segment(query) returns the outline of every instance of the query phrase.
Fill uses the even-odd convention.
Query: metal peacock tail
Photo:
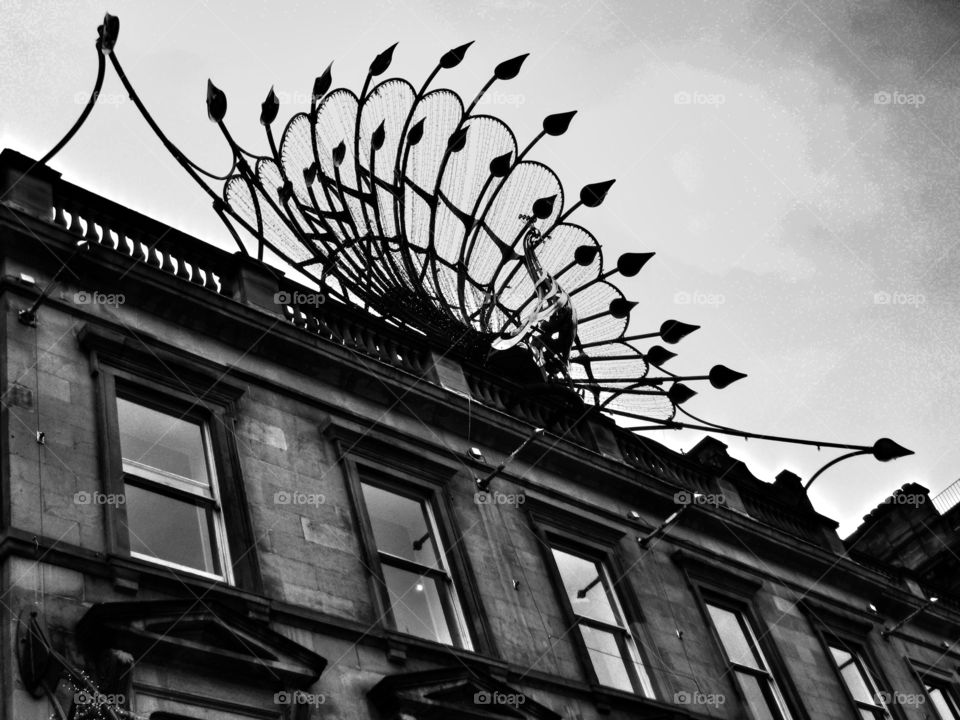
[[[693,392],[678,384],[666,392],[660,382],[645,384],[652,360],[661,364],[674,355],[660,348],[644,353],[625,337],[632,303],[607,279],[614,273],[636,275],[653,253],[628,253],[620,257],[613,272],[605,270],[602,249],[592,233],[569,219],[577,209],[599,207],[614,181],[587,184],[570,203],[555,172],[528,155],[543,137],[563,135],[576,112],[547,115],[540,133],[523,147],[503,120],[476,111],[492,84],[516,77],[527,55],[501,62],[469,105],[453,90],[429,87],[440,70],[458,66],[470,44],[446,52],[420,89],[397,77],[374,83],[391,65],[394,46],[375,57],[359,95],[348,89],[333,89],[330,68],[315,81],[310,110],[292,116],[277,142],[272,129],[280,103],[271,89],[260,112],[271,153],[265,157],[248,153],[234,142],[223,123],[227,97],[211,83],[208,87],[208,113],[221,127],[234,155],[233,168],[223,183],[221,217],[248,230],[247,252],[262,255],[265,248],[317,282],[322,290],[482,357],[516,347],[525,349],[545,381],[563,384],[605,409],[664,420]],[[678,339],[696,327],[668,321]]]
[[[309,111],[292,116],[277,143],[273,130],[280,103],[272,88],[261,107],[269,155],[250,153],[235,142],[224,124],[227,97],[209,81],[206,108],[231,148],[232,164],[224,175],[211,174],[190,160],[160,129],[130,83],[115,53],[120,21],[107,13],[97,32],[98,73],[89,100],[71,129],[37,164],[44,165],[78,132],[98,99],[108,57],[136,109],[179,164],[205,191],[242,252],[262,260],[268,252],[317,285],[326,294],[364,308],[391,323],[407,327],[496,370],[526,364],[515,376],[529,378],[531,365],[540,381],[609,413],[646,423],[630,430],[685,428],[751,438],[854,451],[833,460],[813,476],[842,459],[868,453],[884,463],[913,452],[884,437],[871,446],[761,434],[702,420],[680,406],[696,393],[681,381],[706,381],[722,390],[746,375],[717,364],[706,374],[680,377],[661,367],[675,355],[658,344],[641,349],[636,341],[677,342],[698,327],[668,319],[656,331],[627,335],[630,310],[636,305],[607,280],[615,274],[630,278],[638,273],[654,253],[628,251],[607,270],[600,245],[589,231],[568,219],[578,209],[599,207],[615,181],[586,184],[570,203],[554,171],[527,156],[541,138],[565,134],[575,111],[546,116],[541,131],[521,149],[510,127],[495,117],[475,111],[493,84],[516,77],[527,55],[502,62],[468,105],[453,90],[430,88],[439,72],[460,65],[471,43],[446,51],[419,90],[404,79],[377,80],[390,68],[395,44],[373,59],[360,93],[332,88],[330,67],[315,81]],[[31,317],[44,295],[20,316]]]

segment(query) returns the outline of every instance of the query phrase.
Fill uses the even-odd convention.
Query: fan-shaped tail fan
[[[235,170],[223,185],[228,216],[252,233],[262,250],[268,248],[318,283],[321,289],[455,346],[482,362],[495,352],[518,346],[525,348],[545,380],[564,385],[607,410],[637,417],[671,418],[679,395],[662,389],[660,382],[642,385],[651,366],[625,336],[631,304],[607,278],[616,271],[633,276],[652,254],[630,253],[621,257],[614,271],[605,271],[600,245],[589,231],[567,220],[575,209],[600,205],[614,181],[587,185],[574,203],[568,203],[558,176],[548,167],[526,156],[541,138],[564,134],[574,113],[555,114],[544,119],[542,132],[521,149],[512,130],[499,118],[474,112],[492,83],[516,76],[525,56],[503,62],[469,105],[451,90],[428,88],[438,70],[460,64],[468,45],[445,53],[433,74],[419,90],[402,78],[372,82],[389,68],[393,48],[375,58],[359,96],[348,89],[332,89],[330,69],[316,81],[311,111],[293,116],[276,144],[270,126],[276,115],[275,96],[268,95],[261,118],[267,129],[272,155],[254,157],[229,140],[235,155]],[[222,112],[212,119],[222,124]]]
[[[719,364],[702,376],[679,377],[661,368],[675,354],[656,344],[643,350],[633,343],[656,339],[673,345],[698,327],[669,319],[655,332],[627,335],[629,313],[635,305],[607,280],[615,273],[630,278],[639,272],[653,253],[625,253],[606,271],[600,246],[586,229],[567,220],[577,208],[600,206],[614,181],[584,185],[576,202],[567,204],[560,181],[548,167],[526,157],[540,139],[565,133],[575,112],[546,116],[541,132],[521,150],[512,131],[499,118],[473,112],[493,83],[515,78],[527,56],[502,61],[469,105],[450,89],[427,89],[440,71],[460,65],[471,43],[447,51],[419,90],[401,78],[371,83],[391,67],[394,45],[373,59],[360,93],[332,88],[330,66],[314,83],[310,112],[294,115],[277,143],[271,127],[279,112],[279,101],[271,89],[260,111],[270,150],[268,157],[249,153],[236,143],[225,127],[227,95],[208,83],[207,114],[219,126],[233,153],[231,168],[225,175],[210,174],[191,161],[167,138],[146,109],[120,65],[115,49],[120,22],[108,13],[97,33],[98,74],[89,101],[68,133],[39,163],[47,163],[80,128],[99,96],[107,56],[135,107],[181,166],[214,200],[214,208],[244,253],[250,254],[237,225],[252,237],[258,259],[270,250],[333,297],[362,306],[391,322],[405,325],[483,363],[500,352],[521,348],[545,381],[573,392],[606,412],[651,423],[630,429],[687,428],[744,437],[854,450],[838,459],[869,453],[883,462],[912,453],[886,438],[868,446],[758,434],[704,421],[681,409],[694,423],[673,420],[679,406],[697,393],[679,381],[708,381],[715,388],[724,388],[744,376]]]

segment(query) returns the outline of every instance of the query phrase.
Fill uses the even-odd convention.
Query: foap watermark
[[[323,293],[313,292],[294,291],[290,292],[286,291],[282,291],[274,294],[274,302],[281,305],[298,306],[316,306],[323,305],[326,301],[326,297]]]
[[[918,107],[924,104],[926,100],[925,95],[918,93],[907,93],[894,90],[888,91],[885,90],[874,93],[874,103],[878,105],[902,105]]]
[[[479,491],[474,494],[474,502],[478,505],[521,505],[525,502],[525,498],[524,494],[506,493],[494,490],[488,490],[486,491]]]
[[[73,701],[76,706],[101,706],[122,707],[126,702],[126,696],[123,694],[105,694],[98,692],[86,690],[80,690],[74,694]]]
[[[917,493],[906,493],[898,492],[882,500],[882,504],[906,506],[918,507],[926,503],[928,499],[928,495]]]
[[[292,691],[294,692],[281,691],[274,694],[274,703],[278,705],[310,705],[317,706],[326,703],[326,698],[324,694],[307,693],[299,690]]]
[[[917,292],[898,292],[878,291],[873,294],[874,305],[894,305],[918,307],[926,303],[926,298],[924,294]]]
[[[726,700],[725,695],[720,693],[704,693],[700,691],[691,692],[685,691],[680,691],[675,693],[674,698],[674,703],[682,705],[693,705],[719,707],[725,704]]]
[[[905,706],[918,707],[922,705],[926,702],[926,696],[921,693],[909,693],[880,691],[873,696],[876,702],[885,706],[898,705]]]
[[[673,300],[675,304],[682,305],[695,305],[717,307],[725,303],[725,296],[721,294],[696,291],[691,292],[685,291],[679,291],[674,294]]]
[[[685,506],[690,505],[710,505],[717,506],[725,504],[725,496],[721,493],[715,493],[707,494],[683,490],[674,494],[673,499],[676,504]]]
[[[525,95],[518,93],[486,92],[477,105],[503,105],[519,107],[526,103]]]
[[[474,694],[474,701],[475,705],[498,705],[514,707],[519,707],[525,703],[526,697],[520,693],[505,693],[497,691],[479,691]]]
[[[125,295],[121,293],[105,293],[98,291],[77,291],[73,297],[74,303],[82,305],[102,305],[116,307],[125,304]]]
[[[709,93],[698,91],[679,91],[674,94],[674,104],[679,105],[697,105],[710,106],[718,108],[726,103],[726,95],[719,93]]]
[[[310,493],[294,491],[279,491],[274,493],[273,500],[275,505],[313,505],[318,506],[325,503],[325,495],[320,493]]]
[[[97,95],[96,102],[99,105],[109,105],[118,106],[127,102],[129,98],[126,94],[120,93],[107,93],[101,92]],[[80,105],[86,105],[90,98],[90,93],[79,92],[74,95],[74,103]]]
[[[80,491],[74,494],[74,503],[78,505],[124,505],[126,500],[124,494],[118,493],[117,494],[109,493]]]
[[[274,94],[277,100],[280,105],[296,104],[309,106],[312,102],[312,94],[302,91],[293,91],[275,90]]]

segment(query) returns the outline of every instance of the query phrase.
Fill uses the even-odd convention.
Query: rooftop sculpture
[[[199,167],[168,139],[142,103],[116,56],[119,19],[106,15],[97,40],[99,71],[91,98],[75,125],[41,163],[47,162],[76,132],[98,99],[107,56],[135,106],[162,143],[205,192],[242,252],[260,259],[271,254],[314,283],[324,293],[424,335],[478,364],[503,364],[499,357],[534,368],[538,382],[573,400],[639,425],[630,429],[691,428],[739,436],[851,450],[830,463],[864,453],[884,462],[912,452],[885,438],[869,446],[757,434],[701,420],[680,406],[697,393],[685,383],[704,380],[719,390],[746,376],[719,364],[702,375],[680,377],[662,367],[676,354],[653,342],[676,343],[698,327],[670,319],[653,332],[628,332],[632,302],[611,282],[612,276],[635,277],[652,257],[653,252],[627,252],[610,264],[595,236],[571,218],[602,204],[614,180],[585,184],[571,201],[552,169],[529,157],[539,141],[565,134],[576,112],[547,115],[539,133],[524,145],[501,119],[476,111],[493,84],[511,80],[520,73],[526,54],[501,62],[470,103],[451,90],[432,87],[442,71],[463,63],[471,42],[448,51],[419,88],[401,78],[381,79],[391,67],[395,44],[373,58],[359,94],[334,86],[330,66],[314,82],[309,111],[294,114],[280,134],[274,130],[281,106],[272,88],[263,102],[260,117],[268,150],[262,155],[240,147],[226,127],[227,95],[209,81],[206,100],[209,119],[219,127],[231,157],[228,171],[217,174]]]

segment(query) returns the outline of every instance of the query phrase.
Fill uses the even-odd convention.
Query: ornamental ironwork
[[[267,150],[257,153],[240,146],[226,127],[227,96],[209,81],[206,100],[209,119],[219,127],[231,157],[228,171],[217,174],[199,167],[168,139],[139,98],[115,53],[120,20],[107,14],[97,36],[99,71],[89,102],[68,134],[39,162],[46,163],[77,132],[95,103],[102,85],[107,57],[144,120],[183,168],[213,200],[213,207],[243,253],[261,260],[275,256],[328,295],[421,334],[483,366],[528,365],[538,383],[635,425],[630,430],[682,428],[854,451],[831,462],[866,453],[883,462],[912,453],[886,437],[867,446],[753,433],[702,420],[680,406],[697,393],[686,383],[703,381],[720,390],[746,375],[717,364],[702,375],[680,376],[663,368],[676,355],[661,344],[673,345],[698,327],[672,319],[645,333],[630,330],[630,313],[637,303],[626,298],[611,279],[638,275],[655,253],[627,252],[610,262],[594,235],[580,223],[580,216],[602,204],[615,181],[592,182],[568,196],[554,171],[531,156],[538,142],[565,134],[576,113],[566,112],[545,116],[541,131],[524,144],[502,120],[477,110],[495,83],[510,81],[520,73],[526,54],[501,62],[469,103],[451,89],[434,86],[438,75],[463,63],[471,42],[447,51],[419,88],[403,78],[383,78],[392,65],[395,44],[374,57],[359,92],[334,87],[331,66],[315,79],[308,111],[294,114],[278,133],[279,98],[271,88],[260,108]]]

